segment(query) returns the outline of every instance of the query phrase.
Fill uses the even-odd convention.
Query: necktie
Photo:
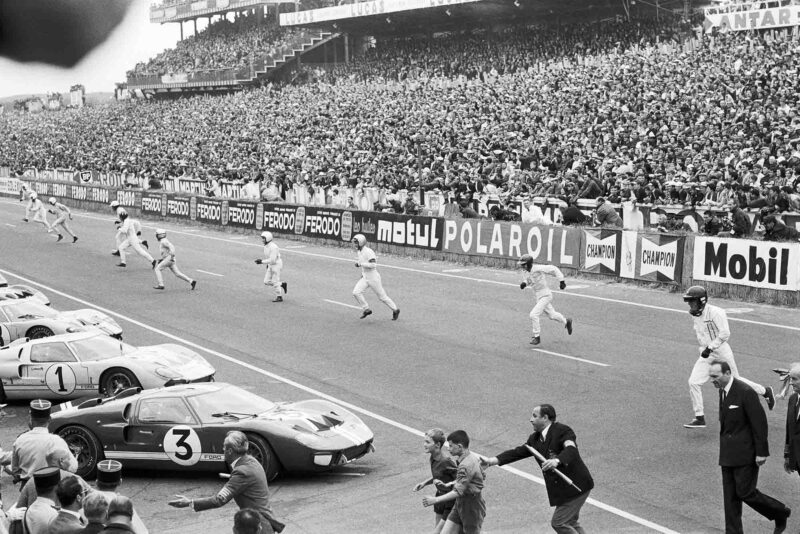
[[[721,402],[724,403],[726,398],[726,393],[724,389],[722,389],[721,392]]]
[[[798,395],[796,405],[796,419],[800,419],[800,395]]]

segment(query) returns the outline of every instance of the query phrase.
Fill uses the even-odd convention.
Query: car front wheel
[[[30,339],[38,339],[53,336],[54,332],[50,328],[43,326],[36,326],[31,328],[27,331],[26,336]]]
[[[113,396],[126,389],[139,387],[140,383],[132,372],[126,369],[120,368],[112,368],[105,372],[101,380],[102,392],[108,396]]]
[[[102,460],[104,456],[102,448],[99,441],[93,433],[85,427],[74,425],[69,425],[59,430],[58,434],[67,444],[70,450],[77,460],[79,465],[75,473],[85,479],[95,478],[98,462]]]
[[[280,463],[273,450],[267,441],[259,435],[253,434],[246,434],[249,441],[249,448],[248,453],[256,459],[263,467],[268,481],[273,481],[280,474],[281,468]]]

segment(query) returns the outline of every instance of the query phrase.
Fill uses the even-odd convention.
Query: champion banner
[[[620,272],[621,231],[609,229],[583,229],[584,239],[581,260],[581,271],[606,274],[618,276]]]
[[[450,253],[498,257],[515,259],[524,254],[530,254],[536,263],[552,263],[563,267],[579,268],[582,232],[579,228],[546,226],[471,219],[444,220],[444,230],[442,250]]]
[[[693,279],[772,289],[796,291],[800,288],[800,243],[781,243],[729,238],[706,237],[698,236],[694,241]]]
[[[651,280],[670,283],[681,283],[683,256],[685,237],[660,234],[638,234],[637,239],[638,250],[636,270],[636,279]]]

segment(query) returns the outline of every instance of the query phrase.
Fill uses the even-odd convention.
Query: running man
[[[62,203],[59,203],[55,197],[50,197],[48,201],[52,207],[48,209],[49,212],[56,215],[56,220],[50,225],[50,229],[55,229],[59,226],[73,238],[72,242],[75,243],[78,239],[77,235],[73,232],[66,219],[72,220],[71,210]],[[57,242],[63,240],[63,235],[60,231],[57,238]]]
[[[40,199],[38,199],[38,194],[34,191],[29,192],[29,203],[26,207],[26,215],[23,220],[28,223],[30,215],[32,212],[34,222],[39,222],[47,228],[48,233],[53,232],[47,220],[46,209],[44,205]]]
[[[261,233],[262,242],[264,246],[264,259],[255,259],[257,265],[267,264],[266,271],[263,283],[268,286],[272,286],[275,293],[275,297],[272,302],[283,302],[283,295],[287,293],[287,283],[279,281],[283,265],[278,246],[274,242],[273,234],[267,230]]]
[[[155,273],[158,285],[153,288],[162,291],[165,287],[162,272],[165,269],[170,269],[176,277],[189,283],[193,291],[197,282],[190,278],[180,271],[176,264],[175,251],[175,247],[166,237],[166,230],[162,229],[156,229],[155,234],[160,246],[160,252],[161,256],[155,268]]]
[[[529,287],[533,290],[536,303],[529,314],[532,326],[532,336],[530,344],[539,346],[541,329],[540,318],[544,312],[550,319],[564,324],[568,334],[572,335],[573,325],[573,320],[556,311],[552,304],[553,295],[548,286],[545,275],[549,274],[556,277],[559,281],[560,289],[564,290],[566,286],[565,277],[557,266],[534,264],[532,255],[526,254],[520,257],[516,264],[525,272],[519,288],[523,290]]]
[[[119,247],[120,262],[117,266],[122,267],[126,267],[126,251],[129,247],[133,248],[135,252],[150,262],[153,269],[155,269],[157,262],[141,245],[139,239],[140,232],[137,232],[136,228],[140,227],[139,222],[128,216],[127,211],[123,208],[118,208],[117,213],[122,223],[118,231],[124,238]]]
[[[115,235],[115,247],[111,254],[115,256],[120,256],[119,247],[126,239],[126,235],[120,231],[120,228],[122,221],[119,216],[119,210],[125,211],[118,201],[112,201],[109,206],[118,218],[113,222],[117,227],[117,231]],[[137,236],[141,236],[141,225],[138,220],[134,220],[134,227]],[[149,250],[149,245],[147,240],[142,240],[141,243],[144,248]]]
[[[357,251],[357,261],[354,266],[362,269],[362,278],[358,281],[353,290],[353,296],[362,308],[361,320],[365,318],[373,313],[363,295],[368,287],[372,289],[378,297],[380,301],[387,305],[392,311],[392,320],[397,320],[401,311],[386,293],[382,285],[381,277],[377,270],[377,263],[376,256],[373,250],[366,246],[366,237],[362,234],[357,234],[352,239]]]

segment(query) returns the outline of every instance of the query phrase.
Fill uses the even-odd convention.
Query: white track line
[[[219,352],[205,347],[113,311],[21,276],[15,273],[0,269],[0,273],[13,277],[86,306],[92,307],[120,319],[183,344],[286,384],[316,396],[341,405],[351,410],[419,437],[424,437],[424,432],[334,397],[312,388]],[[651,529],[662,534],[680,534],[672,530],[591,498],[586,501],[601,509]],[[544,486],[544,480],[531,474],[509,466],[502,466],[501,469]]]
[[[16,225],[8,223],[5,223],[5,225],[10,227],[15,228],[16,226]]]
[[[199,272],[213,276],[220,277],[224,277],[224,275],[220,274],[214,273],[207,271],[199,269],[196,269],[197,272]]]
[[[327,299],[323,299],[324,301],[329,303],[347,307],[350,308],[361,310],[362,309],[358,306],[353,305],[337,301]]]
[[[610,367],[610,365],[590,360],[558,353],[540,349],[533,348],[532,351],[536,351],[544,353],[550,355],[559,357],[578,361],[595,365],[605,367]]]

